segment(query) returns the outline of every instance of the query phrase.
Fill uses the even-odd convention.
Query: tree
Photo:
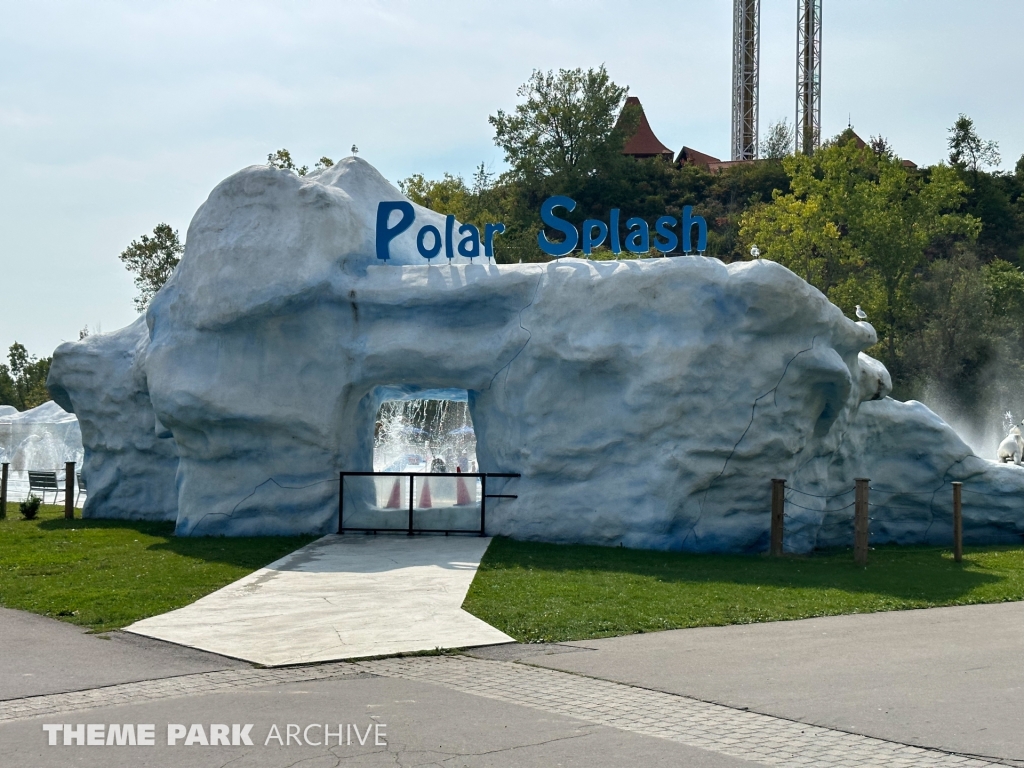
[[[128,270],[135,274],[135,284],[140,293],[133,302],[140,313],[145,311],[153,297],[170,277],[180,260],[184,247],[179,241],[178,232],[165,223],[160,223],[154,228],[152,237],[143,234],[139,240],[135,240],[119,255]]]
[[[293,171],[300,176],[305,176],[309,171],[308,166],[296,166],[289,149],[283,148],[267,155],[267,164],[274,168]],[[315,165],[313,170],[316,171],[324,170],[333,166],[335,161],[326,156],[322,156]]]
[[[51,358],[38,359],[28,353],[26,346],[14,341],[8,352],[8,364],[0,364],[0,405],[10,405],[22,411],[33,408],[51,399],[45,385],[51,362]]]
[[[948,146],[950,150],[950,163],[956,168],[969,170],[975,175],[985,167],[994,167],[999,165],[1001,159],[999,154],[997,142],[982,140],[977,133],[972,119],[961,112],[953,127],[949,129],[949,135]]]
[[[587,177],[619,157],[625,141],[634,131],[638,117],[633,110],[619,120],[629,90],[612,82],[602,64],[598,69],[559,70],[557,74],[535,70],[528,81],[516,91],[523,100],[510,115],[502,110],[488,118],[495,131],[494,143],[503,150],[512,174],[519,179],[535,179],[539,177]]]
[[[954,405],[960,413],[976,415],[985,408],[983,393],[986,388],[986,367],[995,355],[995,340],[992,333],[990,292],[986,273],[973,250],[961,243],[950,258],[933,261],[916,285],[913,300],[921,316],[907,345],[906,365],[919,391],[938,397],[940,402]],[[1012,276],[1001,272],[996,279],[1003,281],[1002,292],[1007,293],[1014,289]]]
[[[795,129],[789,124],[787,118],[770,124],[767,133],[761,142],[761,158],[772,160],[779,160],[794,153],[795,139]]]
[[[790,177],[791,193],[775,194],[771,203],[749,209],[742,218],[741,237],[747,245],[757,244],[765,258],[777,260],[799,273],[849,312],[857,302],[867,309],[884,345],[880,354],[895,376],[899,374],[902,354],[901,342],[907,332],[914,307],[911,286],[915,271],[922,265],[926,250],[939,238],[946,236],[974,241],[981,227],[976,218],[958,212],[968,189],[952,168],[939,164],[924,178],[909,174],[897,157],[858,147],[852,137],[828,142],[814,156],[796,155],[782,161]]]
[[[880,135],[870,137],[869,145],[874,153],[877,155],[883,155],[891,159],[895,154],[889,141],[884,137]]]
[[[304,165],[300,167],[296,166],[288,149],[283,148],[267,155],[267,164],[274,168],[293,171],[300,176],[305,176],[308,172],[308,166]]]
[[[486,223],[499,221],[503,218],[498,213],[496,196],[492,192],[491,176],[482,162],[474,174],[473,188],[468,187],[462,177],[447,173],[439,180],[428,180],[421,174],[415,174],[399,182],[399,189],[413,202],[440,213],[454,215],[460,222],[473,224],[482,229]]]

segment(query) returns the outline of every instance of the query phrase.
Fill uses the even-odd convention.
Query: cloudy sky
[[[673,149],[686,145],[723,157],[729,155],[731,12],[730,0],[635,0],[631,2],[402,0],[135,2],[6,1],[0,42],[0,351],[18,339],[41,357],[85,326],[110,332],[134,320],[134,285],[117,257],[127,244],[163,220],[185,233],[192,215],[216,183],[240,167],[264,161],[269,152],[287,146],[300,163],[345,156],[352,144],[392,181],[414,174],[469,173],[482,161],[501,171],[503,155],[493,146],[487,115],[515,105],[515,90],[535,69],[607,66],[613,78],[641,98],[656,134]],[[1008,170],[1024,152],[1024,69],[1019,38],[1024,23],[1022,0],[824,0],[823,123],[828,136],[852,123],[861,135],[884,134],[902,156],[927,165],[945,157],[947,130],[961,111],[973,117],[983,137],[998,141]],[[796,0],[762,0],[761,123],[794,117]]]

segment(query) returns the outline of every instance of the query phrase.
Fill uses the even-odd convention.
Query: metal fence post
[[[75,477],[75,462],[66,462],[65,471],[66,475],[65,480],[65,503],[64,518],[70,520],[74,520],[74,499]]]
[[[962,500],[961,496],[962,486],[962,482],[953,482],[953,548],[954,562],[958,563],[962,562],[963,547],[962,532]]]
[[[409,498],[408,534],[409,536],[413,536],[414,518],[414,475],[410,473],[408,476],[410,481]]]
[[[486,486],[486,481],[487,475],[485,473],[481,475],[481,507],[480,530],[480,536],[485,536],[486,506],[487,491]]]
[[[339,517],[338,520],[338,534],[342,536],[344,532],[343,517],[343,500],[344,480],[345,472],[339,472],[339,489],[338,512]]]
[[[9,463],[5,462],[0,465],[0,519],[6,519],[6,512],[8,492]]]
[[[779,556],[783,555],[784,529],[785,492],[785,479],[772,479],[771,517],[770,530],[770,556]]]
[[[866,566],[868,554],[869,536],[869,479],[859,478],[854,480],[856,485],[855,502],[854,540],[854,560],[857,565]]]

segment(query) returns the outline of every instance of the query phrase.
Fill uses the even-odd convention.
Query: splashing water
[[[1003,433],[1008,434],[1013,427],[1018,425],[1014,418],[1012,412],[1008,410],[1003,415]]]
[[[475,433],[466,403],[448,400],[393,400],[382,403],[377,418],[374,443],[374,471],[441,472],[455,472],[457,467],[463,472],[477,472]]]

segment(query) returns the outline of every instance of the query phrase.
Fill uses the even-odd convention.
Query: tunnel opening
[[[468,404],[468,392],[464,390],[445,390],[418,393],[385,399],[381,403],[375,419],[373,449],[373,470],[377,472],[477,472],[476,436]]]

